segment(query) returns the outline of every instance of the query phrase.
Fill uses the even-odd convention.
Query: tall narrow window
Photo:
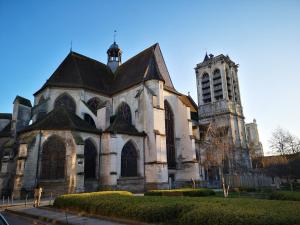
[[[67,94],[63,94],[56,98],[54,106],[57,107],[63,107],[69,111],[74,112],[76,112],[76,104],[71,96]]]
[[[120,104],[117,110],[117,117],[118,117],[122,120],[127,122],[128,124],[132,124],[132,120],[130,107],[124,102]]]
[[[96,178],[96,163],[97,153],[96,148],[92,142],[88,138],[85,142],[84,149],[84,171],[85,179],[92,179]]]
[[[170,106],[168,102],[166,101],[164,102],[165,108],[165,120],[166,138],[167,156],[168,168],[173,169],[177,168],[176,167],[176,158],[175,145],[174,126],[174,116]]]
[[[219,69],[216,69],[213,74],[213,78],[214,94],[215,100],[218,100],[223,99],[223,93],[222,84],[222,80],[221,73]]]
[[[232,88],[230,75],[228,69],[226,69],[226,76],[227,88],[228,96],[229,100],[233,100],[233,92]]]
[[[131,141],[128,141],[124,146],[122,150],[121,157],[121,176],[124,177],[132,177],[137,176],[137,152],[134,146]]]
[[[204,103],[208,103],[211,102],[211,96],[210,81],[209,76],[206,72],[205,74],[203,74],[201,83],[202,87],[202,95],[203,101]]]
[[[49,137],[45,143],[43,145],[41,163],[41,178],[44,179],[61,179],[65,177],[65,166],[66,150],[64,141],[59,137],[54,135],[54,136]]]

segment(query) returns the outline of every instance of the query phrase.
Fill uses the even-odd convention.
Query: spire
[[[208,59],[209,61],[209,57],[207,53],[208,52],[206,52],[203,62],[207,61]]]

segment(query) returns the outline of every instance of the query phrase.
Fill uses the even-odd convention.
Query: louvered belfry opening
[[[137,176],[137,163],[138,157],[137,152],[133,144],[129,140],[124,146],[122,150],[121,157],[121,176],[124,177],[133,177]]]
[[[41,163],[41,178],[44,179],[51,179],[49,180],[61,179],[65,178],[65,169],[66,149],[65,144],[63,140],[59,137],[55,135],[50,137],[49,137],[43,145]]]
[[[92,142],[92,141],[88,139],[85,141],[84,150],[84,175],[85,179],[95,179],[96,177],[96,167],[97,151],[95,146]]]
[[[171,108],[168,102],[166,101],[164,102],[165,110],[165,121],[166,139],[167,156],[168,168],[171,169],[176,169],[176,158],[175,145],[174,126],[174,116]]]

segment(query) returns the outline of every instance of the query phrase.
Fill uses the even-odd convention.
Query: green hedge
[[[54,206],[58,208],[80,212],[85,212],[91,214],[114,217],[131,219],[139,221],[143,221],[149,223],[157,223],[183,225],[248,225],[300,225],[300,202],[294,201],[284,201],[276,200],[276,201],[252,199],[228,199],[213,197],[204,198],[190,197],[177,197],[141,196],[137,197],[131,196],[113,196],[80,194],[78,195],[64,195],[55,199]]]
[[[282,191],[275,191],[270,194],[269,199],[274,200],[283,200],[296,201],[300,201],[300,192],[296,192]]]
[[[180,189],[162,190],[152,190],[145,193],[145,196],[184,196],[195,197],[210,196],[215,195],[215,193],[214,191],[210,189],[200,188],[201,189],[183,188],[185,189]]]

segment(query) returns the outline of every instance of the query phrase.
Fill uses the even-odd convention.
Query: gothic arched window
[[[43,145],[41,163],[41,178],[44,179],[61,179],[65,177],[65,168],[66,150],[64,141],[59,137],[54,135],[54,136],[49,137]]]
[[[131,111],[129,105],[124,102],[120,104],[117,110],[117,117],[118,117],[122,120],[127,122],[129,124],[133,123],[132,122]]]
[[[84,120],[90,124],[91,126],[96,128],[96,125],[93,119],[89,114],[85,113],[84,116]]]
[[[167,156],[168,168],[172,168],[172,169],[176,168],[176,159],[175,144],[174,125],[174,115],[168,102],[165,99],[164,103],[165,107],[165,122],[166,138]]]
[[[132,177],[137,176],[137,159],[138,157],[137,152],[134,146],[131,141],[128,141],[124,146],[122,150],[121,157],[121,176],[124,177]]]
[[[76,104],[72,97],[70,95],[66,94],[63,94],[58,97],[57,98],[55,101],[54,107],[56,108],[57,107],[63,107],[69,111],[72,112],[74,112],[75,114],[76,110]]]
[[[204,75],[203,73],[201,84],[202,88],[202,92],[203,102],[206,103],[211,102],[211,96],[210,83],[210,79],[208,74],[206,72]]]
[[[86,179],[91,179],[96,178],[96,165],[97,151],[95,146],[88,138],[85,142],[84,149],[84,174]]]
[[[87,104],[91,110],[95,115],[97,114],[97,110],[100,109],[103,104],[99,98],[95,97],[93,98],[91,98],[87,103]]]
[[[214,94],[215,100],[218,100],[223,99],[223,93],[222,84],[222,80],[221,73],[219,69],[216,69],[213,74],[213,78]]]

